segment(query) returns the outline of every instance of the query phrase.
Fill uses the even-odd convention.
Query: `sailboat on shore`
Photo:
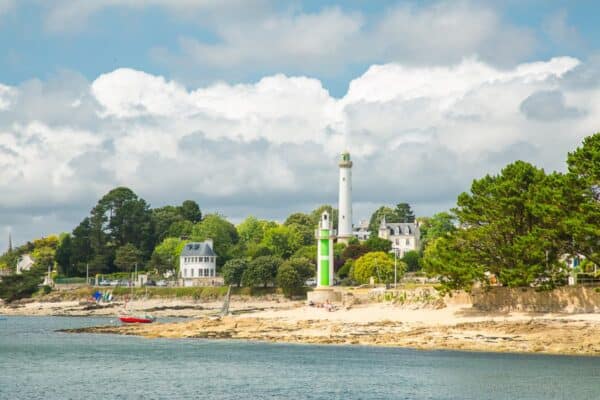
[[[153,323],[157,318],[149,314],[139,315],[135,315],[130,313],[127,309],[127,299],[125,299],[125,303],[122,311],[118,317],[121,322],[126,324],[133,323]],[[133,284],[131,287],[131,295],[133,300]]]

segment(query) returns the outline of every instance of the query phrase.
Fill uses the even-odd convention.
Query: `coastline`
[[[160,319],[158,323],[137,325],[116,325],[66,330],[77,333],[101,333],[133,335],[149,338],[184,338],[231,339],[289,343],[384,346],[431,350],[447,350],[575,355],[600,355],[600,315],[588,313],[548,313],[480,311],[465,303],[448,304],[444,307],[417,304],[401,305],[386,303],[374,303],[360,304],[330,312],[322,308],[309,307],[303,302],[274,298],[232,298],[230,309],[232,315],[221,318],[214,317],[223,303],[219,301],[202,302],[190,299],[162,299],[136,300],[128,303],[128,310],[152,312]],[[49,302],[33,301],[16,307],[0,305],[0,315],[112,316],[116,316],[121,305],[90,309],[76,301]],[[180,317],[188,319],[178,322],[159,322],[162,317]]]

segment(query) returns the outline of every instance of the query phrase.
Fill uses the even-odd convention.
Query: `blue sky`
[[[301,74],[302,70],[282,67],[275,69],[267,63],[250,67],[232,64],[230,71],[203,76],[203,71],[183,76],[177,67],[160,61],[153,53],[156,48],[177,49],[179,38],[187,37],[210,43],[218,43],[221,39],[215,28],[215,21],[205,21],[195,16],[195,10],[189,18],[160,5],[136,6],[120,6],[108,5],[88,14],[76,14],[57,23],[60,27],[50,26],[49,18],[53,7],[37,1],[16,2],[0,16],[0,76],[4,83],[14,85],[30,79],[47,79],[64,69],[78,72],[90,80],[105,72],[121,67],[129,67],[172,78],[181,78],[190,87],[218,80],[233,82],[254,81],[265,75],[274,73]],[[470,2],[479,6],[483,5],[491,7],[505,23],[529,30],[537,41],[528,52],[510,61],[511,63],[543,59],[566,54],[585,60],[589,55],[597,52],[600,41],[600,27],[595,18],[600,12],[600,3],[593,1],[526,1]],[[338,8],[349,13],[359,13],[364,16],[366,26],[376,24],[388,10],[399,5],[407,5],[417,10],[436,3],[432,1],[407,2],[389,1],[342,1],[261,2],[265,12],[275,15],[316,14],[325,9]],[[311,69],[309,75],[320,79],[328,90],[337,97],[344,95],[350,80],[365,71],[371,64],[403,60],[401,53],[388,57],[383,55],[345,64],[336,71],[321,72]],[[547,23],[554,18],[564,21],[567,30],[572,29],[572,38],[564,37],[564,32],[549,33]],[[58,0],[57,9],[63,3]]]
[[[473,180],[521,158],[549,170],[564,170],[566,154],[579,145],[584,137],[597,131],[600,118],[600,3],[593,1],[447,1],[344,1],[206,0],[106,0],[84,1],[0,0],[0,250],[10,231],[16,243],[45,235],[72,230],[102,195],[115,186],[128,186],[155,207],[194,198],[205,212],[219,212],[237,223],[249,215],[279,220],[296,211],[309,211],[322,203],[337,203],[337,155],[349,149],[354,160],[354,224],[381,205],[408,201],[420,216],[450,209]]]

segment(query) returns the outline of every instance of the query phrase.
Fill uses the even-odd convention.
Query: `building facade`
[[[379,228],[378,237],[389,240],[392,244],[392,251],[394,251],[398,257],[402,258],[407,251],[417,251],[420,247],[420,232],[418,223],[387,223],[383,217]]]
[[[23,254],[19,259],[16,266],[16,274],[20,274],[31,269],[31,268],[34,264],[34,261],[30,254]]]
[[[370,236],[369,225],[369,221],[367,220],[361,220],[357,225],[353,227],[353,236],[360,241],[366,241]]]
[[[187,243],[180,254],[180,276],[183,286],[201,286],[210,284],[215,282],[216,272],[216,260],[217,256],[213,250],[213,241],[209,239],[203,242],[195,242]]]

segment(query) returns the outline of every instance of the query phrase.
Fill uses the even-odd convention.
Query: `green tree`
[[[284,262],[279,266],[276,278],[277,285],[281,288],[285,295],[289,297],[293,295],[301,292],[305,281],[307,279],[315,276],[316,272],[314,267],[308,259],[304,258],[293,258]]]
[[[316,276],[316,269],[313,263],[309,259],[302,257],[295,258],[291,258],[283,263],[292,266],[294,270],[298,273],[298,275],[303,282],[308,279]]]
[[[249,265],[248,259],[242,258],[236,258],[227,261],[224,265],[222,271],[224,283],[230,285],[235,285],[240,288],[242,281],[243,275]]]
[[[316,243],[315,233],[315,229],[310,227],[310,226],[293,223],[286,226],[290,229],[296,231],[299,237],[300,237],[301,245],[305,246],[306,245],[310,245]]]
[[[379,251],[377,252],[371,252],[362,256],[354,262],[353,277],[357,282],[364,284],[369,282],[371,277],[373,277],[376,283],[389,283],[393,282],[394,276],[394,262],[390,255],[384,252]],[[398,279],[402,276],[405,270],[403,263],[398,263]]]
[[[463,246],[469,245],[468,231],[460,231],[450,236],[443,236],[433,240],[425,250],[422,262],[424,270],[431,276],[437,277],[440,281],[440,292],[445,293],[455,290],[463,290],[470,291],[475,282],[484,282],[485,272],[485,266],[478,262],[476,253],[463,251]]]
[[[303,246],[296,251],[293,255],[292,258],[305,258],[309,260],[313,265],[316,265],[317,250],[317,246],[318,245],[315,244],[311,245],[307,245]]]
[[[120,271],[128,272],[132,271],[134,266],[141,261],[141,253],[133,244],[129,243],[118,248],[116,252],[114,264],[118,267]]]
[[[283,258],[288,258],[298,250],[302,245],[302,238],[298,231],[288,226],[280,225],[276,227],[271,228],[266,231],[261,244],[270,249],[273,254]]]
[[[290,297],[295,294],[299,293],[303,287],[304,282],[300,277],[298,273],[293,267],[285,262],[279,267],[276,278],[277,286],[281,288],[283,292],[286,297]]]
[[[250,258],[252,259],[263,256],[270,256],[274,255],[273,251],[268,247],[265,245],[261,243],[257,244],[252,243],[248,244],[245,251],[245,255]]]
[[[90,219],[86,217],[72,232],[70,263],[74,265],[77,275],[86,270],[86,263],[90,262],[93,256],[93,250],[91,244],[91,228]],[[92,270],[93,273],[102,272]]]
[[[199,206],[195,201],[191,200],[185,200],[179,208],[180,215],[182,216],[184,220],[189,221],[193,223],[199,223],[202,219],[202,213]]]
[[[281,258],[274,256],[261,256],[251,261],[248,267],[244,272],[242,276],[242,285],[245,286],[250,287],[262,285],[266,287],[270,284],[274,283],[278,268],[282,262]]]
[[[152,255],[149,266],[161,274],[169,270],[177,271],[179,264],[180,254],[185,243],[185,241],[175,238],[165,238],[159,245],[158,244],[155,248]]]
[[[557,226],[560,222],[561,213],[548,212],[553,208],[555,179],[561,179],[557,174],[547,177],[544,171],[522,161],[518,161],[504,168],[498,176],[488,176],[473,182],[470,193],[464,193],[459,196],[455,212],[462,227],[468,231],[466,246],[463,251],[474,253],[487,271],[495,275],[505,286],[528,286],[536,282],[551,286],[564,280],[564,268],[560,258],[565,250]]]
[[[34,265],[38,267],[42,268],[46,270],[49,268],[54,269],[55,250],[48,246],[44,246],[33,249],[35,250],[32,253],[32,257],[34,260]]]
[[[266,230],[267,230],[278,225],[275,222],[263,220],[260,220],[253,216],[249,216],[242,222],[237,226],[237,230],[241,241],[248,244],[252,243],[256,244],[260,243],[263,239]]]
[[[287,218],[285,222],[284,221],[284,225],[289,226],[293,224],[301,225],[309,227],[313,228],[311,229],[316,229],[313,218],[307,214],[303,213],[294,213],[287,217]]]
[[[426,271],[439,277],[444,290],[467,289],[477,280],[487,284],[486,275],[493,274],[503,285],[512,287],[535,285],[541,287],[552,287],[564,283],[566,271],[560,257],[567,252],[567,236],[564,229],[565,210],[569,209],[565,201],[565,177],[560,174],[546,175],[544,171],[522,161],[518,161],[505,167],[499,175],[486,177],[473,181],[470,193],[461,194],[453,211],[457,217],[460,228],[445,233],[432,240],[425,250],[423,262]]]
[[[46,270],[49,268],[54,269],[55,263],[55,255],[59,242],[58,236],[50,235],[50,236],[34,240],[33,245],[33,250],[31,251],[31,255],[34,260],[35,265]]]
[[[418,251],[407,251],[402,258],[402,262],[406,264],[407,268],[408,271],[412,272],[417,271],[421,269],[421,257]]]
[[[392,244],[389,240],[377,237],[378,236],[372,236],[364,242],[364,246],[371,252],[379,252],[377,251],[386,252],[390,252]]]
[[[34,265],[31,269],[20,274],[16,274],[4,276],[0,282],[0,298],[8,303],[20,299],[30,297],[39,290],[39,286],[42,282],[46,272],[46,269],[42,266],[38,266]]]
[[[421,241],[421,245],[422,249],[425,249],[429,243],[438,238],[450,234],[456,230],[456,218],[453,214],[446,212],[440,212],[429,218],[424,218],[421,223],[420,227]]]
[[[308,214],[300,213],[294,213],[289,216],[284,223],[284,225],[296,230],[301,236],[303,245],[310,245],[315,243],[315,238],[314,233],[317,226],[314,222],[312,218]]]
[[[409,204],[407,203],[398,203],[394,211],[399,221],[399,222],[406,223],[411,223],[415,222],[415,216]]]
[[[218,255],[217,262],[219,266],[223,265],[230,258],[230,251],[240,238],[234,225],[222,217],[216,214],[209,214],[199,223],[194,226],[192,234],[192,239],[195,241],[203,241],[207,239],[213,239],[215,253]]]
[[[65,234],[61,236],[60,241],[55,253],[55,260],[58,265],[60,273],[65,276],[74,276],[77,274],[77,270],[74,267],[71,261],[72,255],[72,240],[70,234]]]
[[[160,242],[166,237],[168,236],[168,232],[171,226],[176,223],[180,223],[185,221],[178,207],[170,206],[164,206],[166,207],[157,208],[152,210],[152,220],[154,227],[156,238],[156,242]]]
[[[166,237],[176,238],[191,237],[194,225],[191,221],[185,220],[180,221],[176,221],[171,224],[167,230]]]
[[[355,260],[370,251],[366,245],[360,244],[349,244],[344,250],[342,254],[342,260],[345,262],[350,259]]]
[[[89,238],[91,253],[86,258],[90,260],[90,266],[96,272],[111,270],[114,262],[116,249],[130,243],[140,250],[144,261],[149,258],[154,247],[154,232],[151,212],[147,203],[128,188],[118,187],[109,192],[99,200],[96,206],[92,209],[89,221]],[[77,263],[82,264],[82,260],[77,259]]]
[[[563,190],[562,195],[564,200],[561,209],[568,209],[568,215],[563,224],[563,230],[569,239],[569,253],[574,255],[579,254],[600,266],[600,132],[585,138],[581,146],[569,154],[567,159],[568,173],[562,185]]]
[[[371,216],[368,229],[371,233],[371,237],[377,236],[380,226],[382,219],[385,217],[387,223],[394,223],[401,222],[396,212],[392,208],[385,206],[380,206]]]
[[[354,266],[355,260],[349,257],[338,271],[337,274],[340,279],[345,279],[349,277],[350,276],[350,272],[353,266]]]

